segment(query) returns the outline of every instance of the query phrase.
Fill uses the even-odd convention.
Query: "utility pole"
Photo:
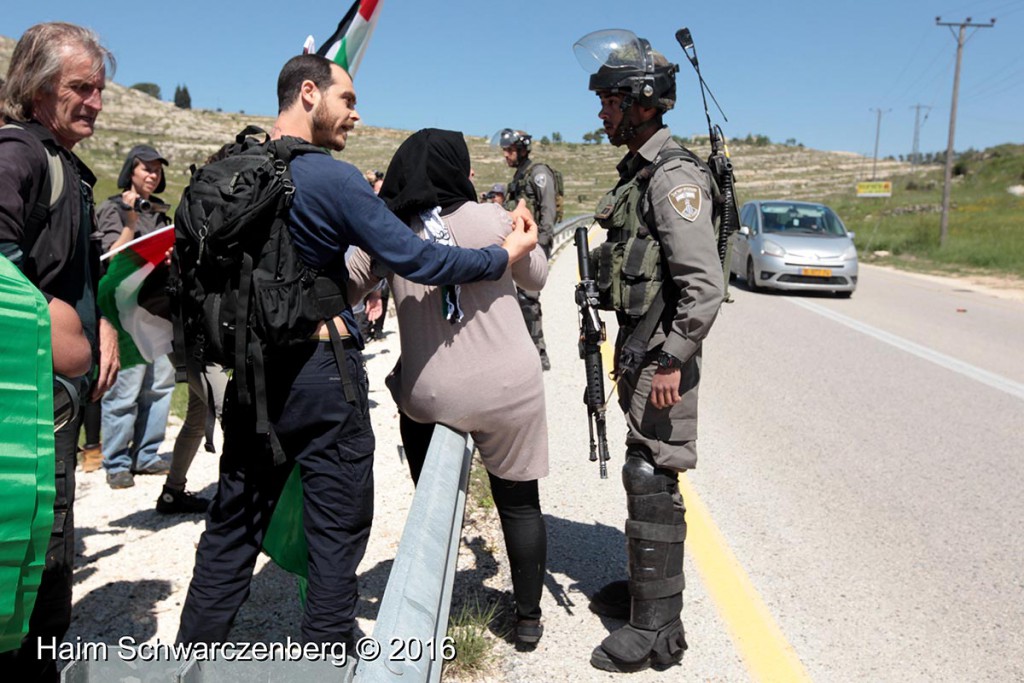
[[[911,156],[910,160],[912,165],[919,165],[921,162],[919,144],[919,134],[921,125],[926,121],[929,113],[933,107],[929,105],[916,104],[909,108],[915,109],[915,124]],[[921,108],[926,110],[924,121],[921,120],[920,116]]]
[[[868,110],[877,112],[877,118],[876,131],[871,180],[877,180],[876,172],[879,142],[881,119],[882,115],[891,111],[891,109],[884,110],[876,108]]]
[[[948,216],[950,200],[952,172],[954,150],[955,128],[963,47],[966,41],[965,34],[968,27],[979,29],[993,27],[997,19],[992,18],[988,24],[976,24],[971,22],[971,16],[961,23],[951,22],[942,22],[940,17],[936,17],[936,25],[949,27],[951,32],[957,37],[957,51],[950,117],[949,133],[946,153],[942,207],[940,223],[940,248],[944,246],[948,231]],[[952,32],[954,25],[959,27],[959,33]]]

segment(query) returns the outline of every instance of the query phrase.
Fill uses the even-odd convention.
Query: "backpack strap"
[[[48,168],[36,200],[35,204],[30,207],[26,206],[23,221],[23,231],[26,241],[22,248],[23,253],[28,254],[32,249],[42,230],[48,222],[51,211],[58,201],[63,193],[65,184],[63,163],[57,150],[52,149],[32,133],[31,138],[38,140],[46,156]],[[31,133],[31,130],[15,122],[9,122],[0,129],[19,130]]]

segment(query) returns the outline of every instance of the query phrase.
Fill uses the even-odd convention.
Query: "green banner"
[[[0,652],[18,648],[26,632],[42,574],[46,550],[53,525],[54,461],[52,366],[49,311],[45,299],[10,261],[0,256],[0,412],[0,488],[3,492],[3,504],[0,508]]]

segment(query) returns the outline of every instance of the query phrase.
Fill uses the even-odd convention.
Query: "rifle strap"
[[[646,355],[648,343],[666,308],[666,303],[662,288],[655,297],[649,308],[623,345],[619,353],[617,375],[638,370],[641,366]]]

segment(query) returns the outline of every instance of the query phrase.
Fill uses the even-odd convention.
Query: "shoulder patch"
[[[667,197],[673,207],[676,211],[683,219],[691,222],[695,221],[700,214],[702,203],[702,193],[700,189],[697,185],[689,184],[685,184],[677,186],[668,192]]]
[[[533,180],[537,186],[537,187],[542,189],[546,187],[547,182],[548,178],[548,174],[544,172],[541,172],[534,175]]]

